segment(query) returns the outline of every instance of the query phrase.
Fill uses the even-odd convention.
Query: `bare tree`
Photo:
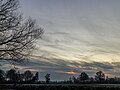
[[[19,7],[19,1],[17,0],[0,0],[0,57],[1,61],[2,59],[10,61],[16,61],[20,62],[25,59],[26,59],[27,56],[29,56],[31,52],[34,48],[34,42],[41,37],[42,33],[43,33],[43,29],[39,27],[36,23],[36,21],[30,18],[26,20],[23,20],[21,13],[20,13],[17,11]]]

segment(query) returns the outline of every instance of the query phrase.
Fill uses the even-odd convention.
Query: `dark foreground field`
[[[18,85],[12,84],[1,84],[0,86],[0,90],[120,90],[120,85],[118,84],[81,84],[83,85],[77,84],[16,84]]]

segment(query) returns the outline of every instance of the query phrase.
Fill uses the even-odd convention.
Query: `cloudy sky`
[[[77,76],[83,71],[87,72],[90,76],[94,76],[95,72],[99,71],[100,70],[104,71],[108,76],[118,76],[120,75],[119,71],[120,71],[120,37],[120,0],[20,0],[20,4],[21,8],[19,9],[23,14],[24,18],[31,17],[35,19],[40,27],[44,28],[45,33],[44,34],[42,38],[42,40],[38,40],[36,44],[37,50],[35,50],[33,54],[34,59],[29,62],[29,64],[23,66],[19,65],[17,65],[18,68],[22,70],[26,70],[39,71],[41,79],[43,79],[45,74],[47,73],[51,73],[51,78],[54,80],[63,80],[63,79],[67,80],[71,75]]]

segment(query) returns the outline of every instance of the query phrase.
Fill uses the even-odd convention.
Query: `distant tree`
[[[38,81],[39,78],[39,73],[37,71],[35,75]]]
[[[49,84],[50,82],[50,74],[46,74],[45,79],[46,79],[46,83]]]
[[[22,74],[19,74],[19,80],[20,82],[24,81],[25,78],[24,73],[20,73]]]
[[[19,71],[16,73],[18,78],[18,82],[19,82],[23,81],[24,77],[23,78],[23,73],[22,75]]]
[[[17,10],[19,7],[19,1],[17,0],[0,0],[0,59],[2,60],[15,61],[20,62],[26,59],[31,53],[34,48],[34,43],[37,39],[41,38],[42,32],[43,34],[43,29],[40,28],[36,23],[36,21],[30,18],[26,20],[23,19],[21,13],[17,12]]]
[[[74,84],[79,82],[78,79],[76,79],[73,75],[72,80],[72,81]]]
[[[109,83],[109,78],[110,77],[106,76],[106,82]]]
[[[36,77],[37,82],[39,79],[39,73],[37,71],[35,75]]]
[[[9,72],[8,70],[6,75],[9,80],[13,82],[16,82],[18,78],[16,72],[16,70],[14,69],[10,69]]]
[[[5,80],[5,72],[2,70],[0,70],[0,82],[6,81]]]
[[[84,72],[82,72],[79,76],[79,80],[83,82],[89,79],[89,76]]]
[[[34,74],[30,71],[28,70],[24,72],[24,75],[25,81],[28,81],[32,79],[33,75]]]
[[[105,80],[105,74],[101,71],[100,71],[96,73],[95,79],[100,82]]]
[[[90,83],[93,83],[94,82],[94,78],[92,77],[88,78],[90,79]]]
[[[69,79],[69,83],[73,83],[71,76]]]
[[[37,71],[34,77],[33,75],[32,81],[34,82],[38,81],[39,77],[38,79],[39,75]]]

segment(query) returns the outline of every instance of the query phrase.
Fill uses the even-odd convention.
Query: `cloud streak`
[[[114,0],[58,0],[50,0],[52,1],[46,0],[35,0],[37,1],[29,0],[29,2],[28,2],[24,0],[21,0],[22,6],[21,11],[24,12],[25,16],[30,16],[38,20],[38,22],[41,26],[45,28],[45,33],[42,39],[43,40],[38,40],[37,44],[36,42],[37,49],[34,53],[34,59],[28,67],[28,68],[33,69],[39,70],[39,68],[41,68],[46,71],[44,72],[50,71],[56,73],[59,77],[58,73],[62,73],[63,76],[67,72],[76,72],[77,74],[81,72],[81,71],[85,71],[87,72],[92,76],[96,71],[101,70],[102,70],[109,74],[114,73],[115,75],[119,75],[117,72],[119,67],[120,57],[120,39],[119,41],[120,35],[120,29],[119,25],[120,21],[119,16],[120,16],[120,12],[119,7],[120,1],[118,0],[112,1]],[[36,65],[34,66],[32,68],[32,65]],[[67,77],[66,75],[64,78]],[[30,11],[32,10],[33,12]]]

